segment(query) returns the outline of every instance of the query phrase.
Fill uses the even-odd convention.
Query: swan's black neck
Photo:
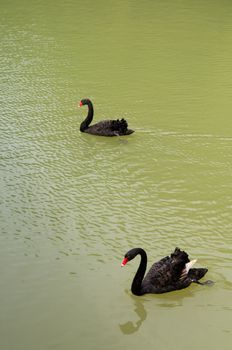
[[[143,294],[142,289],[142,282],[146,271],[147,263],[147,255],[145,251],[141,248],[136,248],[135,251],[135,255],[134,257],[138,255],[138,253],[141,257],[140,265],[139,266],[132,283],[131,288],[132,293],[136,295],[141,295]]]
[[[88,112],[87,116],[83,122],[81,123],[80,127],[80,131],[83,132],[87,129],[90,123],[92,122],[94,113],[93,105],[91,101],[89,100],[85,100],[85,103],[84,101],[83,105],[87,105],[88,107]]]

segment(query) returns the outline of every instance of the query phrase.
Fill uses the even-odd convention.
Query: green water
[[[6,0],[1,2],[1,84],[0,101],[1,122],[0,147],[1,153],[0,272],[0,348],[5,350],[76,349],[98,350],[142,348],[165,350],[169,348],[214,350],[231,348],[232,336],[231,320],[232,262],[232,151],[232,5],[230,1],[145,0],[27,1]],[[207,278],[216,282],[212,287],[193,285],[187,289],[162,295],[131,296],[130,285],[140,260],[135,260],[121,270],[120,263],[126,251],[136,245],[146,249],[150,265],[156,260],[170,253],[177,246],[187,250],[191,258],[198,258],[198,266],[208,266]],[[86,108],[77,109],[78,101],[84,97],[92,98],[95,108],[95,120],[124,117],[136,132],[128,137],[109,138],[80,134],[79,126],[86,113]]]

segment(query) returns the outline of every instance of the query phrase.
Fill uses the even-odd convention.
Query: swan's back
[[[126,120],[124,119],[118,120],[120,119],[116,120],[104,120],[97,123],[93,125],[88,127],[85,131],[87,133],[103,136],[117,136],[128,135],[134,132],[133,130],[129,129],[128,130],[128,125]]]

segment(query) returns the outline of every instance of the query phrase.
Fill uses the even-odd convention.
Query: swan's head
[[[132,248],[134,249],[129,250],[125,255],[123,260],[121,264],[121,267],[125,266],[127,263],[129,261],[135,258],[135,256],[139,255],[137,254],[142,254],[140,253],[144,250],[140,248]]]
[[[87,99],[82,99],[79,104],[79,107],[82,107],[83,105],[87,105],[91,104],[91,101],[90,100],[86,98]]]

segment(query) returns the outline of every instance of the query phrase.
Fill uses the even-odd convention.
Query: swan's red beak
[[[124,258],[121,264],[121,267],[125,266],[127,264],[128,260],[128,258]]]
[[[83,105],[83,103],[81,101],[79,104],[79,107],[82,107]]]

